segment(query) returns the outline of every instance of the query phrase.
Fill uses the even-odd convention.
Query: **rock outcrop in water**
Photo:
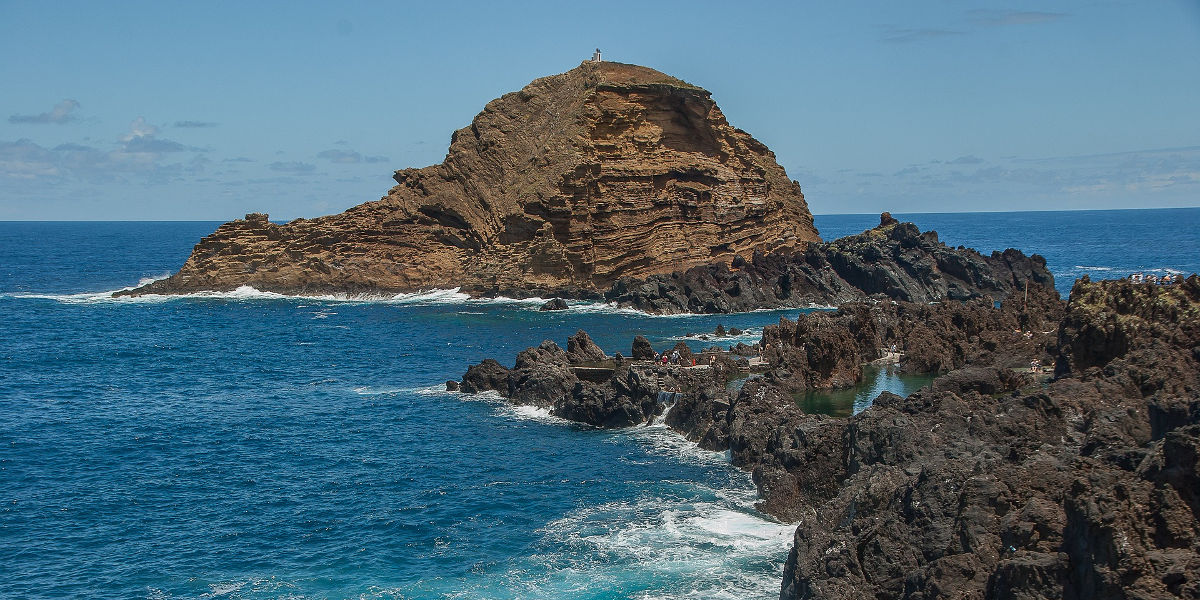
[[[244,285],[289,294],[409,292],[425,289],[458,287],[471,294],[596,296],[621,277],[641,277],[763,252],[801,248],[818,238],[798,183],[791,181],[764,144],[729,124],[707,91],[646,67],[608,62],[586,63],[564,74],[539,79],[488,104],[469,126],[455,132],[443,164],[395,172],[396,185],[386,196],[335,215],[274,225],[263,213],[225,224],[199,242],[178,274],[127,293],[134,294],[231,290]]]
[[[677,390],[666,423],[709,450],[729,450],[734,464],[752,471],[764,512],[799,523],[781,591],[781,598],[1099,598],[1200,597],[1200,278],[1193,276],[1175,287],[1080,280],[1065,308],[1050,288],[1031,288],[1030,298],[1012,298],[999,309],[980,301],[918,305],[899,302],[863,303],[767,328],[761,341],[769,366],[734,393],[722,387],[736,367],[723,364],[697,371],[647,366],[615,371],[610,381],[559,395],[552,406],[559,416],[605,426],[646,422],[663,409],[649,397],[665,388]],[[846,419],[802,414],[790,392],[803,386],[836,385],[855,378],[855,363],[890,341],[903,345],[907,367],[946,373],[908,399],[884,393],[870,409]],[[1031,359],[1056,360],[1055,378],[1039,380],[1018,368]],[[510,376],[488,388],[520,391],[526,378]],[[600,409],[621,397],[621,420]],[[537,394],[518,401],[543,402]]]
[[[605,292],[605,300],[619,305],[655,313],[726,313],[768,308],[839,305],[873,297],[915,302],[985,298],[999,300],[1024,289],[1026,283],[1044,286],[1054,281],[1042,257],[1010,249],[985,256],[970,248],[951,248],[940,242],[935,231],[920,232],[913,223],[899,223],[887,213],[883,213],[879,227],[829,242],[809,244],[804,250],[753,254],[750,260],[736,257],[730,264],[716,263],[640,279],[622,279]]]

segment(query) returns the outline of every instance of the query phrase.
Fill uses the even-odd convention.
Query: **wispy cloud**
[[[169,156],[179,156],[173,151],[159,152],[156,143],[166,141],[135,138],[112,151],[81,144],[68,143],[46,148],[28,139],[20,139],[13,142],[0,142],[0,179],[21,180],[37,180],[39,184],[76,180],[92,183],[102,183],[116,181],[141,181],[147,183],[165,183],[203,172],[211,161],[198,153],[184,159],[168,160]],[[135,144],[135,149],[129,150],[129,143]]]
[[[883,41],[891,43],[910,43],[939,38],[962,35],[964,32],[955,30],[928,28],[900,28],[888,27],[883,34]]]
[[[213,161],[202,154],[207,151],[158,137],[159,128],[141,116],[130,123],[129,131],[107,148],[81,143],[63,143],[49,149],[25,138],[10,142],[0,142],[0,179],[38,181],[39,185],[73,181],[96,183],[119,181],[157,184],[170,182],[203,173]]]
[[[81,106],[79,103],[72,99],[64,99],[53,107],[50,111],[34,115],[11,115],[8,119],[9,123],[20,124],[63,124],[76,120],[76,118],[72,113]]]
[[[286,162],[274,162],[267,166],[272,170],[278,172],[297,174],[305,174],[312,173],[316,169],[315,165],[297,161],[288,161]]]
[[[334,163],[348,164],[359,163],[379,163],[389,161],[388,157],[382,156],[365,156],[356,151],[350,150],[331,149],[317,153],[317,158],[324,159]]]
[[[984,160],[974,155],[965,155],[946,162],[945,164],[956,165],[972,165],[984,163]]]
[[[199,152],[203,149],[186,146],[178,142],[157,137],[158,127],[147,122],[144,117],[140,116],[130,124],[130,132],[121,138],[122,145],[121,150],[127,153],[147,153],[156,154],[188,151]]]
[[[1080,156],[1065,156],[1038,158],[1016,158],[973,169],[957,169],[934,171],[929,174],[933,179],[972,186],[981,185],[1003,185],[1014,189],[1029,186],[1048,193],[1080,194],[1106,192],[1122,192],[1131,193],[1177,186],[1200,184],[1200,147],[1182,147],[1144,150]]]
[[[1054,21],[1068,16],[1067,13],[1035,11],[1030,11],[999,9],[974,9],[967,12],[968,19],[974,23],[981,25],[994,26],[1017,25],[1034,24]]]
[[[219,123],[212,122],[188,120],[174,122],[174,127],[179,128],[208,128],[217,127]]]

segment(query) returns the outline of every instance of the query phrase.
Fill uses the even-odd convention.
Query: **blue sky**
[[[0,2],[0,220],[226,220],[259,210],[281,220],[336,212],[387,193],[393,170],[441,162],[452,131],[468,124],[487,101],[541,76],[567,71],[600,47],[608,59],[647,65],[709,89],[731,123],[765,142],[804,191],[814,213],[975,211],[1200,206],[1200,1],[987,3],[938,0],[903,2],[631,2],[545,3],[57,2]]]

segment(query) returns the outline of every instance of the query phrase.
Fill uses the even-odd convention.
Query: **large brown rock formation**
[[[243,286],[292,294],[390,292],[457,287],[474,294],[558,292],[593,296],[621,277],[643,277],[765,251],[796,249],[819,239],[798,183],[789,179],[766,146],[728,123],[708,91],[645,67],[610,62],[588,63],[562,74],[535,80],[523,89],[489,102],[469,126],[454,133],[446,159],[441,164],[395,172],[396,186],[382,199],[357,206],[339,214],[278,225],[259,213],[223,225],[199,243],[179,273],[129,293],[179,293],[202,290],[228,290]]]

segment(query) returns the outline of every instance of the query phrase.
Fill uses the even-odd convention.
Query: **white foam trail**
[[[365,386],[354,387],[353,390],[357,394],[366,396],[387,395],[402,393],[411,393],[415,391],[413,388],[384,388]]]
[[[628,307],[622,307],[613,303],[591,302],[584,302],[586,303],[569,304],[569,311],[574,313],[622,315],[644,317],[669,318],[681,318],[703,316],[692,313],[666,314],[660,314],[652,313]]]
[[[502,296],[477,298],[461,292],[459,287],[389,295],[367,294],[292,295],[260,290],[246,284],[231,291],[204,291],[181,294],[145,294],[138,296],[113,296],[119,292],[133,290],[166,277],[153,278],[142,278],[137,285],[113,290],[64,294],[36,293],[0,293],[0,298],[53,300],[66,304],[117,304],[160,303],[186,299],[202,299],[248,301],[311,301],[356,304],[422,305],[497,305],[518,306],[535,312],[548,300],[540,297],[516,298]],[[603,302],[569,301],[569,313],[581,314],[605,314],[674,319],[684,318],[710,317],[714,315],[695,313],[657,314]],[[731,314],[764,313],[784,313],[797,310],[832,310],[837,307],[812,304],[806,307],[770,309],[761,309]],[[299,306],[307,309],[308,304]]]
[[[1092,271],[1112,271],[1114,267],[1100,266],[1092,266],[1076,265],[1075,267],[1076,269]]]

